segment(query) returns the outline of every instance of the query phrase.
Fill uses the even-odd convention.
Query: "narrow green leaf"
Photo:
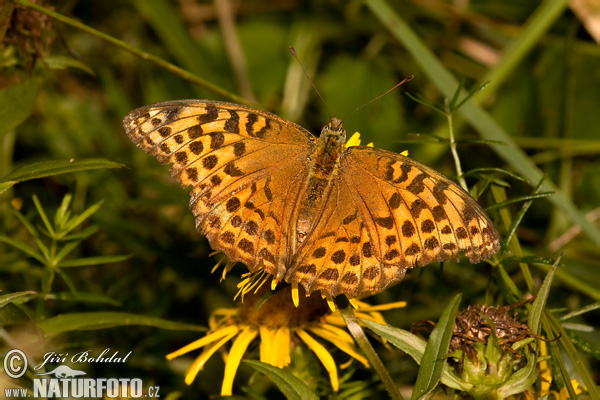
[[[0,328],[11,325],[20,324],[31,322],[30,318],[21,308],[13,303],[7,303],[4,307],[0,308]]]
[[[455,108],[457,102],[464,88],[464,79],[459,80],[459,84],[456,89],[453,96],[449,103],[449,111],[451,112],[456,109]]]
[[[491,209],[501,208],[508,205],[519,202],[532,200],[546,197],[550,196],[554,194],[554,192],[542,192],[540,193],[532,194],[528,195],[520,196],[514,198],[486,207],[486,211],[493,210]]]
[[[7,190],[15,184],[18,182],[14,181],[6,181],[8,182],[4,182],[0,183],[0,194],[4,193]]]
[[[503,146],[507,144],[503,142],[498,140],[482,139],[466,138],[462,138],[464,139],[457,139],[454,141],[458,144],[474,144],[495,145],[499,145]]]
[[[561,256],[559,256],[554,263],[551,269],[546,276],[538,292],[530,310],[528,318],[528,325],[536,335],[540,335],[541,331],[541,320],[550,290],[553,279],[558,265],[561,258]]]
[[[388,340],[391,344],[400,349],[409,355],[420,365],[427,343],[425,340],[415,335],[408,331],[380,324],[363,318],[361,322],[379,336]],[[456,390],[467,391],[471,389],[472,385],[468,383],[461,381],[445,363],[441,381],[443,384]]]
[[[499,173],[505,174],[514,178],[522,182],[528,182],[520,176],[504,169],[500,168],[489,167],[487,168],[477,168],[470,170],[463,175],[467,176],[482,173],[498,172]]]
[[[58,263],[76,247],[81,243],[81,239],[76,241],[72,241],[65,244],[59,251],[54,258]]]
[[[43,62],[51,69],[58,70],[62,69],[73,68],[81,70],[87,73],[92,76],[96,75],[92,69],[88,66],[82,62],[71,57],[64,56],[58,55],[52,55],[47,57],[43,58]]]
[[[507,245],[511,240],[522,220],[524,216],[529,209],[533,202],[532,200],[529,200],[524,203],[519,211],[513,220],[509,229],[505,237],[504,241]],[[533,194],[538,194],[541,188],[544,178],[542,178],[538,184],[534,189]]]
[[[68,219],[69,213],[69,205],[72,199],[72,194],[66,194],[63,199],[59,208],[58,207],[55,214],[54,225],[57,227],[61,227],[65,224]]]
[[[446,115],[446,112],[440,108],[431,103],[426,100],[419,97],[420,96],[415,96],[409,93],[410,92],[405,92],[407,96],[413,100],[414,101],[443,115]]]
[[[425,340],[415,335],[408,331],[384,325],[365,319],[361,319],[362,323],[379,336],[387,340],[396,347],[408,354],[420,365],[421,360],[427,344]]]
[[[18,218],[32,236],[36,242],[46,260],[48,258],[49,252],[47,247],[41,239],[39,232],[18,210],[13,208],[12,211],[14,215]]]
[[[600,360],[600,349],[596,343],[593,343],[582,337],[573,331],[567,330],[567,333],[572,342],[575,346],[583,351],[588,354],[594,357],[598,360]]]
[[[462,295],[458,293],[450,302],[443,312],[438,322],[434,328],[429,338],[420,366],[417,378],[411,398],[413,400],[421,398],[433,390],[440,380],[448,352],[449,345],[451,340],[456,316]]]
[[[535,263],[551,265],[555,262],[555,259],[539,256],[526,256],[522,257],[510,257],[504,258],[503,262],[508,263],[527,263],[525,264]],[[561,265],[563,264],[558,264]]]
[[[301,400],[305,399],[310,400],[317,400],[320,398],[307,385],[295,376],[284,370],[259,361],[251,360],[243,360],[244,363],[249,365],[259,372],[264,374],[271,379],[288,400]]]
[[[459,109],[469,100],[476,94],[481,91],[485,89],[486,89],[489,84],[489,81],[484,83],[477,88],[468,93],[455,108],[452,109],[452,111],[455,111]],[[461,85],[462,87],[462,83],[461,81]]]
[[[81,232],[70,235],[66,235],[61,238],[62,241],[69,241],[73,240],[80,241],[85,239],[98,232],[99,228],[99,227],[95,225],[91,225],[87,227]]]
[[[86,266],[103,264],[114,263],[130,259],[133,255],[120,255],[116,256],[103,256],[82,258],[64,261],[59,263],[59,267],[64,268]]]
[[[68,276],[65,272],[60,269],[56,268],[55,271],[63,280],[66,284],[69,289],[72,293],[76,293],[78,291],[77,290],[73,282]]]
[[[22,251],[39,261],[40,263],[45,264],[45,260],[43,256],[37,252],[34,248],[24,243],[10,238],[4,235],[0,235],[0,242],[4,242]]]
[[[23,291],[17,292],[7,294],[0,296],[0,308],[1,308],[10,303],[20,304],[25,302],[36,295],[38,293],[34,291]]]
[[[584,314],[588,312],[596,310],[600,308],[600,302],[596,302],[581,308],[577,310],[575,310],[559,318],[559,321],[564,321],[571,318]]]
[[[36,208],[47,230],[50,234],[51,238],[55,236],[55,233],[53,228],[46,214],[41,205],[37,196],[33,194],[33,201]]]
[[[30,79],[23,83],[0,90],[0,137],[6,133],[14,129],[29,117],[33,110],[41,84],[41,79]]]
[[[52,336],[72,331],[104,329],[121,326],[149,326],[169,330],[206,331],[205,327],[190,324],[174,322],[160,318],[127,313],[115,312],[88,312],[83,313],[62,314],[37,323],[39,327],[44,330],[47,335]]]
[[[98,303],[109,304],[115,306],[121,306],[120,302],[102,294],[95,293],[81,292],[78,291],[74,293],[72,292],[67,292],[51,293],[45,296],[44,295],[44,299],[61,300],[66,301],[70,301],[92,303]]]
[[[28,180],[35,179],[67,173],[84,171],[89,170],[109,168],[118,168],[125,167],[125,165],[104,159],[81,159],[77,160],[59,160],[38,162],[26,165],[15,170],[0,180],[0,184],[13,182],[9,187],[19,182]],[[4,190],[8,189],[5,186]]]
[[[103,200],[91,206],[82,213],[68,221],[65,225],[63,229],[63,235],[74,229],[88,218],[93,214],[100,208],[103,203]]]

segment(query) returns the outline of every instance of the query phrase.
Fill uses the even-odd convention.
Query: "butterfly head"
[[[346,131],[343,126],[343,121],[335,117],[332,117],[330,123],[326,125],[322,128],[321,134],[321,138],[328,142],[334,142],[339,143],[342,145],[346,142]]]

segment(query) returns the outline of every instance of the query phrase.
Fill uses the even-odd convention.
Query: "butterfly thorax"
[[[331,182],[339,173],[340,160],[343,152],[346,138],[346,132],[342,125],[342,121],[336,118],[332,118],[330,123],[323,127],[319,140],[309,155],[309,171],[306,186],[305,196],[301,199],[299,209],[295,238],[298,245],[302,243],[307,234],[311,231],[316,222],[319,218],[324,208],[331,189]]]

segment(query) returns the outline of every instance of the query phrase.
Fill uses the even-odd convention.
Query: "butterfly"
[[[346,135],[341,119],[332,118],[317,138],[299,125],[271,113],[242,105],[206,100],[180,100],[159,103],[139,108],[129,113],[123,122],[127,134],[135,144],[163,164],[172,164],[171,175],[184,187],[192,186],[190,207],[196,218],[196,228],[207,237],[213,249],[223,251],[231,260],[245,263],[252,272],[262,267],[277,280],[302,284],[309,293],[318,289],[332,295],[347,294],[351,296],[380,291],[390,284],[402,279],[407,269],[436,261],[459,260],[462,251],[473,264],[489,257],[499,250],[499,236],[490,219],[479,205],[466,191],[438,172],[410,158],[393,152],[366,146],[345,147]]]

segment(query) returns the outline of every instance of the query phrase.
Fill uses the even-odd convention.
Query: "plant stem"
[[[32,9],[89,34],[116,46],[145,60],[149,61],[162,68],[167,70],[180,77],[196,84],[214,93],[232,101],[243,104],[250,105],[248,101],[217,86],[185,70],[165,61],[162,59],[153,55],[142,51],[120,40],[94,29],[71,18],[70,18],[27,0],[12,0],[13,2]]]
[[[459,183],[464,190],[468,192],[469,190],[467,185],[463,174],[460,160],[457,152],[456,145],[453,128],[453,120],[452,111],[448,109],[447,99],[446,102],[446,116],[448,123],[449,135],[450,143],[450,147],[454,160],[457,173],[457,178]]]
[[[369,361],[377,373],[384,384],[391,399],[396,399],[401,400],[403,399],[395,383],[391,377],[366,336],[355,315],[353,309],[348,300],[345,296],[338,296],[336,299],[336,304],[347,326],[350,333]]]

